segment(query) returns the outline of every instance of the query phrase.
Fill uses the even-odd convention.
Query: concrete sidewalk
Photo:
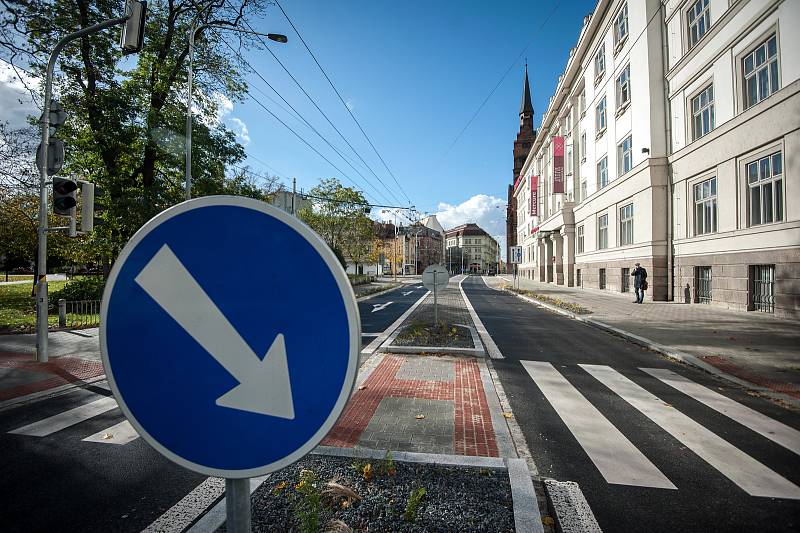
[[[751,383],[796,398],[800,398],[800,324],[795,321],[779,319],[765,313],[728,311],[710,305],[647,301],[641,305],[633,304],[634,294],[568,287],[517,278],[521,289],[582,306],[592,312],[582,316],[694,356],[724,372]],[[510,284],[512,278],[503,276],[496,278],[483,278],[487,283],[496,287],[502,284]]]

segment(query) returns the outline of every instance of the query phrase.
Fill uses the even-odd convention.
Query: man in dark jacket
[[[635,263],[635,268],[631,274],[634,278],[634,287],[636,295],[636,300],[634,303],[642,304],[647,286],[646,277],[647,279],[647,273],[646,269],[640,266],[640,263]]]

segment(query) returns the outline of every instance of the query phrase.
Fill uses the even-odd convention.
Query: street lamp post
[[[281,34],[264,33],[221,25],[207,24],[197,25],[195,21],[192,25],[189,34],[189,48],[188,52],[189,60],[187,82],[187,108],[186,127],[185,158],[185,194],[186,200],[191,199],[191,192],[192,180],[191,169],[192,147],[192,121],[193,79],[193,60],[194,44],[196,36],[199,32],[207,28],[211,28],[232,31],[260,36],[264,36],[273,41],[285,44],[288,40],[286,36]]]

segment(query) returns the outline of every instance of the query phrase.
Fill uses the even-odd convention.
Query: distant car
[[[488,270],[487,275],[490,276],[494,276],[496,275],[496,271],[492,270]]]

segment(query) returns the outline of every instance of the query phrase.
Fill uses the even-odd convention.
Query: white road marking
[[[390,305],[394,303],[395,302],[390,301],[382,304],[373,304],[373,308],[371,312],[373,313],[380,310],[384,309]]]
[[[415,291],[413,290],[410,291],[404,292],[401,294],[404,296],[406,296],[410,294]]]
[[[463,289],[463,281],[467,278],[465,277],[459,281],[459,288],[468,310],[478,333],[491,359],[504,359],[504,357],[491,337],[485,327],[465,293]]]
[[[378,335],[375,339],[362,349],[360,353],[363,355],[370,355],[376,351],[380,346],[403,322],[425,299],[430,293],[428,290],[419,299],[394,322],[385,330]]]
[[[669,489],[677,489],[672,482],[651,462],[565,378],[550,363],[534,361],[520,361],[523,366],[608,483],[623,485]]]
[[[139,435],[129,422],[126,420],[115,425],[103,430],[83,439],[83,441],[110,444],[122,445],[132,441],[139,437]]]
[[[594,365],[582,364],[581,367],[695,453],[752,496],[793,499],[800,499],[800,487],[781,476],[690,418],[609,367],[604,365]]]
[[[640,368],[645,372],[687,395],[754,431],[797,454],[800,454],[800,431],[781,423],[712,390],[696,383],[668,369],[656,368]]]
[[[217,306],[167,245],[163,245],[137,276],[135,280],[184,330],[240,383],[216,400],[216,405],[287,419],[294,419],[293,400],[284,339],[283,334],[277,334],[264,358],[260,358],[240,335]]]
[[[43,437],[84,421],[117,407],[117,403],[113,397],[104,397],[97,400],[63,412],[31,424],[9,431],[9,433],[30,436]]]

